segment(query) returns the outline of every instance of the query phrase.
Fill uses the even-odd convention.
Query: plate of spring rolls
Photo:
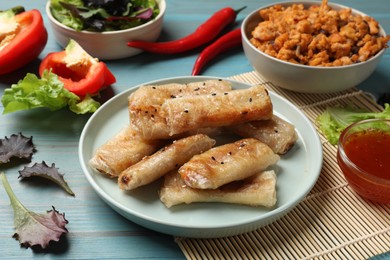
[[[278,220],[294,208],[310,191],[318,179],[322,166],[322,147],[318,134],[310,121],[299,109],[286,99],[268,90],[262,85],[252,85],[233,80],[203,76],[184,76],[153,81],[128,89],[108,101],[91,116],[81,134],[79,146],[79,159],[87,180],[103,201],[130,221],[155,231],[180,237],[211,238],[236,235],[251,231]]]

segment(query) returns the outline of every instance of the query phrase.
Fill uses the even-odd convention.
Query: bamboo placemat
[[[273,223],[252,232],[230,237],[210,239],[200,239],[175,237],[175,239],[187,259],[366,259],[376,255],[390,251],[390,205],[377,204],[362,199],[352,191],[346,182],[338,166],[336,158],[337,147],[329,144],[319,131],[323,147],[323,166],[319,179],[313,188],[303,201],[285,216]],[[372,98],[369,94],[353,89],[337,93],[325,94],[307,94],[297,93],[279,88],[266,81],[256,72],[251,72],[231,77],[236,80],[252,84],[263,84],[270,90],[286,98],[303,111],[316,127],[315,119],[329,106],[353,104],[357,107],[375,111],[383,110]]]

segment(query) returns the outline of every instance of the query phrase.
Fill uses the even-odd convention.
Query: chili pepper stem
[[[244,6],[238,9],[234,10],[236,14],[240,13],[242,10],[246,9],[246,6]]]

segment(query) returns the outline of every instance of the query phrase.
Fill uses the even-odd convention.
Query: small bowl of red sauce
[[[390,120],[382,119],[369,119],[357,122],[351,125],[344,130],[340,136],[338,147],[337,157],[338,163],[343,173],[351,188],[363,198],[373,201],[386,204],[390,203]]]

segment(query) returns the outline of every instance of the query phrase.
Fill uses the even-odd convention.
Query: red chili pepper
[[[154,42],[136,41],[132,41],[128,42],[128,47],[138,48],[148,52],[163,54],[172,54],[184,52],[195,48],[205,44],[211,41],[227,26],[234,23],[238,13],[246,7],[244,7],[238,10],[235,10],[230,7],[227,7],[220,10],[215,13],[205,22],[198,27],[194,32],[183,38],[177,40],[164,42]]]
[[[44,70],[48,70],[57,75],[60,81],[64,83],[64,87],[75,94],[81,97],[85,96],[87,94],[93,95],[98,93],[103,87],[108,86],[116,82],[116,79],[104,62],[83,63],[77,66],[77,69],[70,67],[66,62],[67,53],[65,49],[64,51],[49,53],[42,61],[39,68],[39,73],[42,78]]]
[[[10,32],[9,35],[14,34],[14,38],[8,43],[5,43],[4,47],[0,47],[0,74],[5,74],[11,72],[24,66],[33,60],[37,58],[44,48],[47,42],[48,36],[46,28],[45,28],[41,13],[37,10],[34,9],[29,11],[23,12],[16,15],[9,21],[17,22],[18,28],[14,32]],[[3,44],[0,39],[0,46]]]
[[[200,54],[196,60],[192,72],[192,76],[198,75],[203,67],[211,60],[219,54],[236,47],[242,46],[242,41],[241,30],[242,29],[238,28],[227,33],[205,48]]]

